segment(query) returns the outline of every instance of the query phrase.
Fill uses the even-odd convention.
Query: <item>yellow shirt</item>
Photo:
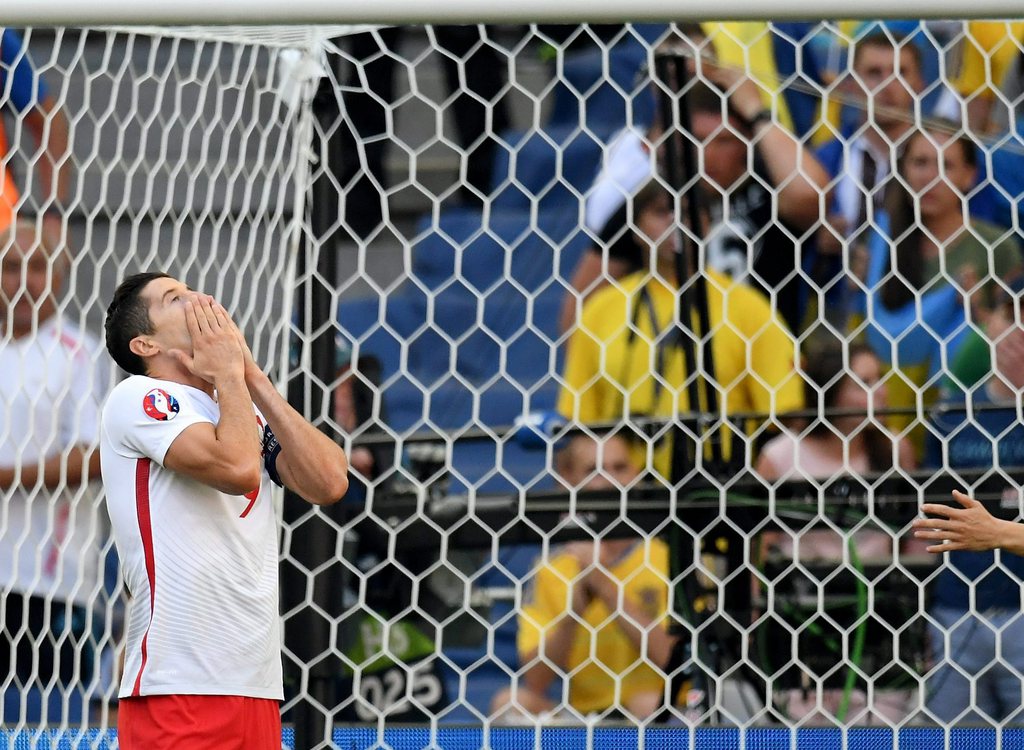
[[[961,95],[969,96],[977,93],[988,98],[995,97],[995,90],[1001,84],[1007,70],[1020,55],[1016,41],[1024,38],[1024,21],[970,21],[967,26],[967,33],[961,43],[961,62],[959,72],[954,82],[955,87]]]
[[[602,601],[594,599],[583,613],[584,627],[578,624],[566,669],[571,674],[569,699],[572,706],[583,713],[603,710],[615,705],[624,705],[637,693],[664,690],[664,679],[661,671],[648,664],[615,620],[615,614]],[[531,592],[519,618],[517,645],[521,660],[525,663],[539,653],[542,657],[544,634],[551,631],[569,612],[569,583],[583,572],[576,558],[562,553],[551,559],[548,565],[539,568],[531,586]],[[667,578],[668,564],[668,547],[661,539],[650,539],[636,544],[623,559],[609,569],[612,579],[622,583],[624,601],[631,603],[655,621],[663,621],[667,612],[668,590]]]
[[[678,292],[642,270],[596,292],[584,305],[579,323],[568,341],[563,387],[557,409],[568,418],[583,423],[613,421],[632,416],[666,417],[690,411],[682,351],[676,346],[655,347],[653,343],[669,331]],[[727,414],[758,412],[779,414],[803,407],[803,386],[794,368],[794,345],[791,337],[760,292],[711,270],[706,271],[711,343],[719,408]],[[654,467],[668,477],[671,455],[665,440],[656,445]],[[657,320],[652,321],[642,290],[646,289]],[[642,466],[648,465],[642,446],[636,457]],[[729,452],[729,435],[723,435],[724,451]]]

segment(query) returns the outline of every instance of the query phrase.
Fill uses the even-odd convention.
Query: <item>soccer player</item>
[[[119,715],[119,739],[122,750],[243,750],[278,750],[282,741],[278,702],[283,698],[278,607],[278,531],[268,482],[289,487],[313,504],[335,503],[347,491],[347,458],[342,450],[289,406],[254,361],[241,333],[220,304],[164,273],[145,273],[126,278],[115,291],[105,322],[107,349],[119,366],[131,375],[113,390],[102,412],[101,456],[109,513],[131,601]]]

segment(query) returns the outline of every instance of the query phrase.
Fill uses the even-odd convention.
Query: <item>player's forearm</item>
[[[579,624],[566,613],[556,626],[548,628],[542,639],[540,648],[523,662],[526,663],[533,662],[523,675],[523,681],[527,688],[542,695],[556,676],[555,668],[566,673],[574,639]]]
[[[1018,522],[1006,520],[999,520],[999,529],[1001,542],[998,546],[1005,551],[1018,555],[1024,555],[1024,524]]]
[[[548,661],[564,672],[568,668],[571,652],[579,630],[586,627],[566,612],[562,620],[552,629],[548,633],[545,643],[544,651]]]
[[[555,673],[548,664],[540,659],[535,652],[528,660],[524,660],[524,664],[532,660],[531,664],[524,673],[522,679],[522,684],[525,689],[533,693],[540,695],[544,695],[555,677]]]
[[[74,446],[67,452],[66,456],[58,454],[47,459],[43,466],[44,473],[43,484],[48,488],[55,488],[66,482],[67,486],[76,486],[100,477],[100,458],[98,449]]]
[[[571,288],[565,295],[559,317],[559,332],[564,333],[573,327],[576,321],[578,301],[584,299],[595,290],[591,286],[602,276],[602,260],[599,249],[589,249],[578,263],[571,280]]]
[[[215,431],[217,446],[217,455],[215,459],[221,461],[240,484],[248,487],[245,492],[259,486],[262,471],[260,438],[250,397],[241,373],[225,375],[215,381],[220,415]]]
[[[342,499],[348,488],[348,462],[344,451],[330,438],[312,425],[283,398],[263,372],[247,372],[247,384],[253,401],[267,419],[281,448],[277,468],[283,482],[311,503],[318,504],[330,504]]]

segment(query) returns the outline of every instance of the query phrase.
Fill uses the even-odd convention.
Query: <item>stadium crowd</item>
[[[723,415],[747,410],[782,415],[803,405],[823,409],[816,418],[783,420],[781,434],[762,444],[754,469],[767,482],[909,471],[922,464],[935,469],[1020,464],[990,444],[1016,420],[1012,409],[987,411],[982,428],[953,407],[953,428],[913,420],[914,407],[928,407],[938,400],[998,404],[1014,398],[1011,347],[1020,325],[1018,298],[1023,259],[1014,226],[989,219],[1006,214],[979,186],[985,154],[977,135],[993,130],[971,97],[967,112],[949,111],[951,96],[939,103],[956,120],[922,113],[922,93],[939,85],[927,77],[920,42],[879,25],[863,30],[849,50],[850,70],[837,81],[855,106],[837,135],[818,146],[782,126],[779,110],[763,107],[752,80],[721,73],[713,33],[689,37],[705,75],[685,93],[694,137],[703,155],[700,189],[685,200],[701,200],[700,226],[688,228],[702,239],[713,377]],[[691,283],[671,261],[683,237],[671,221],[653,222],[650,193],[667,184],[662,132],[657,127],[635,137],[641,146],[623,150],[638,161],[632,170],[606,165],[607,174],[661,175],[636,192],[634,184],[619,185],[627,207],[596,233],[602,240],[582,262],[567,308],[579,311],[567,343],[565,385],[558,406],[566,417],[583,424],[655,416],[667,418],[694,410],[683,357],[665,360],[669,332],[692,315],[660,291]],[[1022,621],[1016,559],[996,569],[992,553],[955,552],[933,587],[927,638],[929,673],[922,715],[945,722],[1013,720],[1022,696],[1012,634]],[[875,674],[873,698],[811,665],[830,637],[812,627],[797,637],[802,673],[788,691],[775,691],[775,707],[786,719],[812,723],[910,721],[920,716],[907,681]],[[898,529],[862,529],[843,537],[833,529],[765,533],[761,542],[775,560],[798,562],[805,589],[821,582],[802,566],[842,563],[847,542],[861,556],[890,561],[922,548]],[[647,467],[663,482],[679,481],[668,469],[669,445]],[[607,241],[621,231],[627,215],[633,244]],[[732,355],[721,339],[738,334],[744,344]],[[1002,103],[1006,99],[977,87],[970,96]],[[850,406],[854,416],[830,417],[830,409]],[[975,450],[969,458],[953,449],[963,441]],[[800,337],[798,357],[787,333]],[[677,214],[663,197],[665,215]],[[789,622],[798,631],[806,620]]]
[[[1008,470],[1024,464],[1018,408],[1024,375],[1024,327],[1020,307],[1024,265],[1013,202],[1024,158],[1015,145],[1023,63],[1020,23],[971,22],[958,74],[946,85],[931,36],[893,24],[848,24],[830,40],[795,36],[797,24],[683,24],[661,41],[667,55],[683,50],[695,80],[683,97],[701,169],[699,184],[681,199],[668,183],[666,133],[660,112],[643,127],[629,126],[612,139],[583,209],[592,245],[573,272],[560,319],[566,333],[558,412],[574,426],[592,429],[567,441],[556,463],[563,487],[629,491],[640,483],[677,484],[681,448],[671,440],[645,441],[628,429],[636,420],[669,420],[719,403],[712,428],[725,466],[743,466],[767,488],[789,481],[992,467]],[[5,507],[1,559],[6,715],[45,715],[63,708],[18,705],[34,688],[44,695],[55,680],[89,698],[109,691],[112,645],[101,646],[86,605],[101,592],[106,539],[83,509],[96,498],[86,489],[99,471],[95,453],[100,390],[110,384],[91,336],[62,323],[56,302],[70,263],[44,222],[17,219],[17,199],[0,216],[0,487]],[[670,610],[668,548],[659,538],[596,539],[552,549],[532,572],[517,620],[518,672],[486,698],[498,721],[521,722],[539,716],[658,717],[680,697],[680,685],[665,678],[681,639]],[[852,614],[837,615],[831,633],[806,628],[793,646],[807,660],[764,706],[768,720],[834,723],[1014,721],[1024,701],[1024,618],[1021,599],[1022,557],[955,551],[928,585],[928,611],[920,637],[922,682],[899,677],[853,683],[818,666],[811,652],[854,631]],[[757,538],[764,563],[751,588],[754,634],[768,583],[816,588],[815,567],[848,565],[852,556],[884,568],[922,551],[904,528],[888,529],[864,519],[851,532],[819,519],[818,526],[768,531]],[[371,418],[380,364],[353,354],[339,337],[332,419],[343,437]],[[350,452],[355,483],[383,490],[389,467],[402,458],[377,446]],[[364,175],[347,163],[346,179],[377,200],[382,158],[377,148]],[[782,41],[798,38],[808,54],[803,87],[792,87]],[[29,391],[27,376],[46,373],[43,393],[80,391],[75,413]],[[686,345],[697,327],[704,387],[696,403]],[[355,121],[345,139],[381,141],[376,109],[368,126]],[[468,173],[473,200],[487,202],[479,153]],[[60,121],[43,91],[27,92],[23,104]],[[501,86],[487,80],[462,105],[494,97]],[[387,211],[376,211],[354,234],[371,238]],[[470,55],[474,43],[447,29],[448,47]],[[495,144],[466,132],[460,140],[488,156]],[[684,247],[699,248],[699,273],[678,260]],[[735,63],[745,47],[757,58],[750,77]],[[696,434],[684,450],[697,463],[706,448]],[[370,91],[387,91],[394,70],[385,70]],[[379,40],[358,57],[370,59],[388,46]],[[694,309],[678,302],[699,286]],[[628,427],[610,434],[599,426],[612,421]]]

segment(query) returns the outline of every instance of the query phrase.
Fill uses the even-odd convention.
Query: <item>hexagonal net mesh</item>
[[[1019,418],[1024,349],[1018,300],[1023,269],[1016,208],[1024,159],[1016,117],[1022,89],[1024,22],[821,22],[578,25],[5,31],[0,49],[8,123],[5,164],[0,416],[6,727],[113,725],[126,607],[99,484],[85,480],[98,437],[98,407],[117,378],[97,339],[114,285],[134,270],[163,269],[222,299],[295,407],[346,446],[353,480],[346,501],[325,510],[281,495],[281,602],[288,742],[311,748],[351,723],[376,725],[378,744],[395,746],[384,725],[427,722],[439,746],[439,725],[573,727],[606,724],[816,727],[1004,724],[1018,721],[1024,665],[1020,593],[1024,564],[1008,551],[933,553],[910,530],[923,501],[948,503],[950,489],[964,489],[999,519],[1017,519],[1024,444]],[[980,543],[1013,545],[1011,526]]]

